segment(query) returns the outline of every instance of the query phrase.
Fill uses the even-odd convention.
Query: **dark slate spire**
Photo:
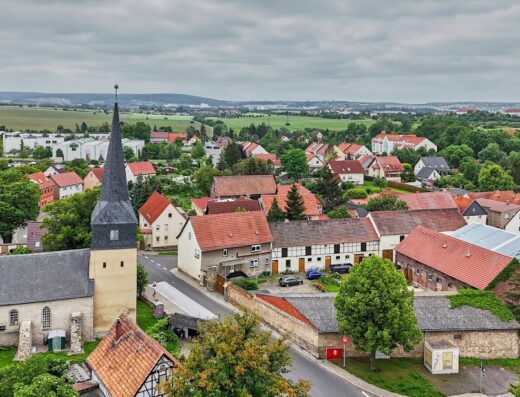
[[[136,231],[137,219],[130,203],[127,185],[119,119],[118,105],[116,101],[114,108],[112,130],[104,168],[104,174],[100,198],[91,216],[92,236],[91,248],[96,249],[125,248],[136,248]],[[115,87],[117,99],[117,83]]]

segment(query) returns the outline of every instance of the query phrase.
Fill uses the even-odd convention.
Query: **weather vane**
[[[118,99],[118,95],[117,91],[119,87],[117,83],[114,85],[115,93],[115,100],[117,103]]]

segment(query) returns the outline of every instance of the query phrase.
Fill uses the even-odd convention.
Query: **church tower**
[[[127,185],[118,110],[117,91],[113,114],[112,129],[105,165],[100,198],[91,216],[92,238],[91,245],[89,275],[94,281],[94,332],[99,335],[107,332],[121,313],[125,313],[135,320],[136,312],[137,247],[136,235],[137,220],[130,202]]]

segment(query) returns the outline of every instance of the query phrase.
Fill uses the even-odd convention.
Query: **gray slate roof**
[[[449,299],[443,296],[416,296],[414,302],[414,309],[418,322],[419,328],[424,331],[448,331],[497,330],[520,329],[520,324],[514,320],[506,322],[503,321],[488,311],[468,306],[462,306],[452,309]]]
[[[0,305],[10,305],[88,297],[94,296],[94,281],[89,278],[89,269],[90,249],[85,249],[10,256],[0,256]]]
[[[431,157],[421,157],[420,161],[425,165],[425,167],[436,169],[440,173],[448,173],[450,169],[450,168],[448,164],[444,158],[440,156],[433,156]]]
[[[439,332],[446,331],[470,331],[501,330],[520,329],[520,324],[515,321],[504,322],[488,311],[467,306],[451,309],[449,300],[444,296],[415,296],[414,303],[414,310],[420,330],[425,331]],[[272,294],[284,299],[300,312],[304,316],[322,333],[335,332],[339,331],[336,318],[336,311],[334,305],[334,294]]]
[[[273,238],[273,247],[278,248],[300,246],[308,246],[320,244],[333,244],[378,241],[379,238],[371,222],[368,218],[344,218],[340,219],[312,220],[281,222],[273,222],[268,224]]]
[[[429,167],[423,167],[417,172],[416,177],[420,179],[429,179],[431,176],[436,170],[436,169]]]
[[[284,295],[284,298],[301,313],[321,332],[339,332],[339,331],[336,319],[336,311],[334,305],[334,294],[292,294],[290,295]]]

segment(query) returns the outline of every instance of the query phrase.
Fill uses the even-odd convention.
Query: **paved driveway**
[[[272,276],[268,282],[260,284],[259,288],[262,290],[266,290],[272,293],[320,293],[312,284],[309,280],[306,279],[304,273],[293,274],[303,280],[303,285],[299,285],[284,287],[279,286],[278,281],[281,276]]]

